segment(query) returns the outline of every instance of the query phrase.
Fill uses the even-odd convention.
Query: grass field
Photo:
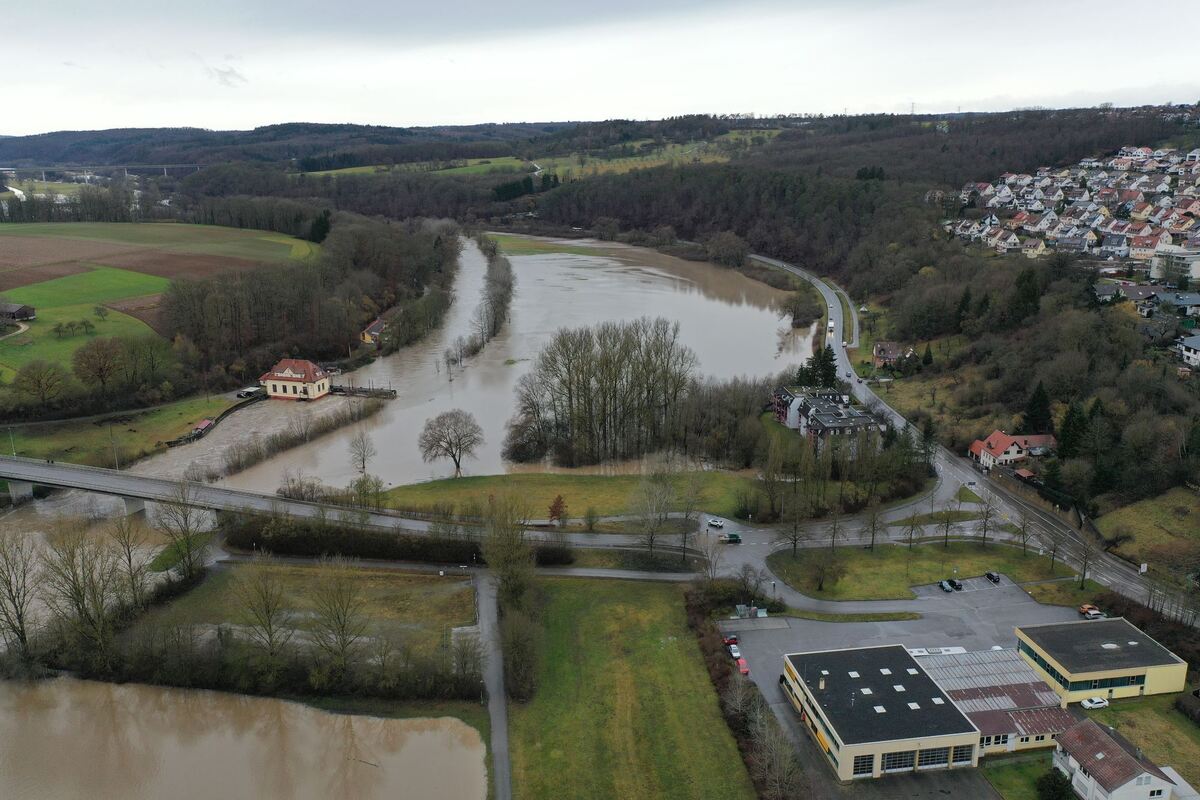
[[[1113,727],[1130,742],[1142,749],[1148,758],[1161,766],[1170,766],[1176,769],[1186,781],[1194,786],[1200,786],[1200,728],[1173,707],[1174,698],[1171,694],[1113,701],[1109,708],[1085,712],[1099,724]]]
[[[1078,579],[1032,584],[1025,586],[1026,591],[1037,601],[1044,604],[1077,607],[1085,603],[1091,603],[1097,595],[1104,591],[1104,587],[1089,579],[1085,581],[1084,588],[1080,589]]]
[[[46,423],[11,428],[12,439],[5,433],[0,433],[0,451],[8,453],[14,446],[18,455],[96,466],[112,467],[114,442],[121,467],[125,467],[135,460],[165,447],[162,443],[188,432],[202,419],[215,417],[234,402],[224,397],[194,397],[149,410],[103,416],[97,419]]]
[[[432,653],[448,634],[449,628],[473,624],[475,619],[474,591],[469,579],[383,570],[360,569],[354,571],[366,598],[365,614],[370,620],[368,635],[388,635],[419,652]],[[215,571],[198,586],[167,605],[150,611],[138,622],[138,626],[190,624],[207,625],[238,624],[243,620],[234,592],[234,582],[239,572],[251,568],[246,564],[237,564]],[[313,605],[306,589],[317,574],[315,566],[267,566],[279,576],[284,589],[283,607],[293,615],[296,630],[306,630]]]
[[[1035,782],[1042,775],[1053,768],[1050,751],[1035,754],[1010,757],[1000,757],[990,756],[982,761],[981,770],[984,776],[1005,800],[1038,800]]]
[[[384,174],[395,172],[425,173],[435,175],[486,174],[497,171],[520,173],[529,171],[528,161],[512,156],[467,159],[464,165],[437,169],[436,162],[418,162],[389,165],[368,165],[329,170],[308,172],[303,174],[311,177],[347,175],[363,175]]]
[[[960,502],[967,503],[974,503],[979,504],[983,502],[981,497],[967,486],[960,486],[955,495],[956,499]]]
[[[74,182],[25,180],[18,179],[4,182],[8,187],[17,189],[24,193],[27,197],[39,195],[49,197],[60,195],[71,197],[79,195],[84,184]]]
[[[620,174],[635,170],[670,165],[723,162],[729,160],[729,155],[710,143],[704,142],[693,142],[685,144],[672,143],[627,157],[617,158],[601,158],[579,153],[534,159],[537,164],[547,172],[558,174],[561,179],[567,180],[584,178],[604,174]],[[643,142],[632,142],[636,145]]]
[[[533,519],[545,519],[548,515],[548,508],[556,496],[561,494],[566,502],[568,515],[572,518],[581,518],[589,506],[603,516],[629,513],[630,498],[641,479],[638,475],[601,475],[546,473],[514,473],[516,474],[453,478],[397,487],[387,492],[387,504],[398,508],[429,510],[436,504],[452,503],[458,506],[484,500],[490,494],[503,491],[517,492],[528,501]],[[725,516],[732,516],[737,507],[737,492],[751,481],[747,475],[721,471],[701,472],[701,507],[704,511]]]
[[[893,527],[903,527],[915,521],[919,526],[935,526],[948,520],[952,523],[964,522],[979,519],[979,513],[966,510],[944,510],[925,514],[914,515],[888,523]]]
[[[1131,533],[1134,538],[1115,549],[1117,553],[1139,562],[1162,563],[1181,550],[1181,545],[1200,545],[1200,493],[1178,486],[1159,496],[1140,501],[1104,515],[1095,522],[1105,536],[1111,537],[1121,531]]]
[[[495,239],[503,252],[507,255],[535,255],[549,253],[567,253],[581,255],[597,255],[596,249],[582,245],[574,245],[565,240],[558,240],[538,239],[506,234],[490,234],[491,238]]]
[[[994,544],[985,549],[973,542],[951,542],[948,548],[933,543],[916,545],[912,549],[902,545],[877,545],[874,552],[858,547],[838,548],[848,569],[846,575],[834,585],[826,584],[824,592],[817,592],[814,583],[805,570],[806,561],[813,556],[812,552],[801,549],[794,560],[789,550],[773,553],[768,558],[768,566],[792,587],[810,596],[833,600],[909,599],[915,596],[909,587],[930,584],[952,577],[961,579],[981,575],[988,571],[997,571],[1017,582],[1046,579],[1071,573],[1063,564],[1055,564],[1055,574],[1051,574],[1050,559],[1030,553],[1024,557],[1019,549]]]
[[[544,645],[536,696],[528,704],[510,706],[510,729],[514,792],[522,800],[549,798],[753,799],[756,794],[720,711],[693,634],[686,628],[681,587],[647,582],[565,580],[542,581],[547,602],[543,611]]]

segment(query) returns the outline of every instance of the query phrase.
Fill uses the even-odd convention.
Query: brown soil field
[[[196,254],[176,253],[160,250],[149,249],[121,254],[103,259],[104,266],[115,267],[171,279],[179,277],[201,278],[227,272],[252,270],[263,267],[261,262],[231,257]]]
[[[159,335],[166,337],[170,336],[170,332],[165,329],[160,308],[161,294],[155,294],[140,297],[124,299],[106,304],[108,308],[124,313],[137,319],[150,326]]]
[[[39,266],[0,268],[0,292],[52,279],[87,271],[89,268],[79,262],[62,262],[51,264],[45,264]]]
[[[83,261],[101,261],[120,254],[137,252],[140,248],[123,243],[58,238],[11,236],[0,237],[0,270]]]

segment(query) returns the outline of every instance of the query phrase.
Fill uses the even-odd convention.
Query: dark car
[[[984,575],[988,580],[995,584],[1000,584],[1000,575],[997,573],[989,571]]]
[[[938,585],[944,592],[951,593],[954,591],[950,583],[945,580],[941,580]]]
[[[948,582],[954,591],[963,591],[963,584],[956,579],[949,579]]]

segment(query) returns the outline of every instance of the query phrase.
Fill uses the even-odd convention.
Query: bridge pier
[[[145,502],[143,499],[130,497],[123,497],[127,517],[144,513],[145,511]]]
[[[33,485],[31,482],[8,479],[9,494],[13,505],[18,505],[33,498]]]

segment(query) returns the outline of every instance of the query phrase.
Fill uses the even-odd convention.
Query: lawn
[[[1200,492],[1178,486],[1159,496],[1140,501],[1104,515],[1095,522],[1105,536],[1110,537],[1121,531],[1131,533],[1134,538],[1116,548],[1116,553],[1138,562],[1160,562],[1170,559],[1172,553],[1180,551],[1180,545],[1200,543]]]
[[[1098,594],[1104,592],[1106,588],[1089,579],[1085,581],[1084,589],[1080,589],[1077,578],[1071,580],[1032,584],[1024,587],[1031,597],[1041,603],[1051,605],[1059,605],[1071,607],[1077,607],[1085,603],[1092,603]]]
[[[570,244],[568,240],[555,240],[540,238],[532,238],[514,235],[493,233],[488,235],[497,241],[502,251],[507,255],[536,255],[550,253],[567,253],[581,255],[597,255],[598,251],[594,248],[583,245]]]
[[[400,572],[391,570],[356,569],[355,573],[366,598],[365,614],[370,620],[368,635],[389,635],[418,652],[431,653],[442,643],[450,628],[475,624],[475,598],[470,579],[459,576],[441,577],[433,574]],[[238,573],[251,568],[249,564],[239,563],[212,572],[200,585],[166,605],[149,611],[137,624],[173,626],[183,624],[208,625],[239,624],[243,619],[234,591],[234,582]],[[294,616],[296,630],[305,630],[314,607],[307,590],[317,573],[315,566],[274,565],[267,568],[277,572],[283,586],[283,607]]]
[[[1035,782],[1042,775],[1053,768],[1050,751],[1046,751],[1035,755],[1021,755],[1009,757],[990,756],[982,761],[981,769],[985,777],[999,794],[1006,800],[1038,800]]]
[[[1200,787],[1200,728],[1173,707],[1174,695],[1158,695],[1146,697],[1113,701],[1109,708],[1085,712],[1099,724],[1113,727],[1133,744],[1142,749],[1147,757],[1161,766],[1170,766],[1177,770],[1187,782]]]
[[[601,516],[629,514],[631,496],[641,480],[640,475],[604,475],[549,473],[517,473],[513,474],[452,478],[396,487],[387,492],[387,502],[391,507],[413,510],[428,510],[439,504],[449,503],[459,506],[482,501],[490,494],[503,491],[517,492],[529,502],[533,518],[542,519],[548,517],[548,509],[557,495],[562,495],[567,505],[567,514],[574,519],[581,518],[590,506]],[[700,510],[723,516],[732,516],[738,506],[737,495],[751,480],[748,476],[724,471],[700,472],[701,490]]]
[[[61,195],[72,197],[79,195],[84,184],[73,182],[58,181],[16,180],[14,181],[7,181],[5,185],[23,192],[27,197],[40,195],[50,197]]]
[[[804,566],[818,549],[801,549],[795,560],[788,549],[768,556],[768,566],[792,587],[810,596],[833,600],[909,599],[915,596],[909,587],[934,583],[953,576],[961,579],[981,575],[988,571],[997,571],[1017,582],[1046,579],[1071,573],[1062,563],[1055,564],[1055,574],[1051,573],[1049,558],[1033,554],[1022,555],[1020,549],[993,544],[984,549],[974,542],[951,542],[948,548],[932,543],[915,545],[912,549],[902,545],[877,545],[874,552],[858,547],[845,547],[838,550],[847,568],[846,575],[834,585],[826,584],[824,591],[818,593]]]
[[[438,162],[415,162],[390,165],[367,165],[302,173],[311,177],[347,175],[365,175],[384,174],[392,172],[412,172],[438,175],[465,174],[475,175],[501,171],[520,173],[528,171],[528,162],[513,156],[501,156],[490,158],[477,158],[467,159],[464,165],[437,169]]]
[[[88,271],[9,290],[5,294],[10,301],[27,304],[36,307],[40,318],[43,309],[77,306],[86,303],[93,306],[127,298],[155,294],[164,291],[171,284],[167,279],[134,271],[101,266]]]
[[[960,486],[955,495],[957,501],[964,503],[972,503],[981,504],[983,501],[981,497],[967,486]]]
[[[952,523],[956,523],[980,519],[979,512],[964,510],[943,510],[930,513],[915,515],[888,523],[893,527],[901,527],[906,526],[915,521],[917,525],[926,526],[936,526],[948,520]]]
[[[135,460],[165,447],[164,443],[188,432],[203,418],[214,418],[234,402],[225,397],[194,397],[149,410],[107,415],[97,419],[33,424],[10,428],[12,438],[0,434],[0,449],[9,453],[14,446],[18,455],[96,466],[110,467],[114,465],[114,443],[120,467],[126,467]]]
[[[233,257],[254,261],[281,262],[299,258],[309,258],[319,252],[319,245],[284,235],[267,231],[216,226],[175,223],[19,223],[0,225],[0,236],[60,238],[122,244],[176,253]]]
[[[514,791],[521,800],[544,798],[741,798],[753,800],[755,793],[733,738],[723,720],[693,633],[686,627],[681,586],[647,582],[564,579],[542,581],[546,602],[543,612],[544,644],[536,696],[527,704],[510,706],[510,731]]]

